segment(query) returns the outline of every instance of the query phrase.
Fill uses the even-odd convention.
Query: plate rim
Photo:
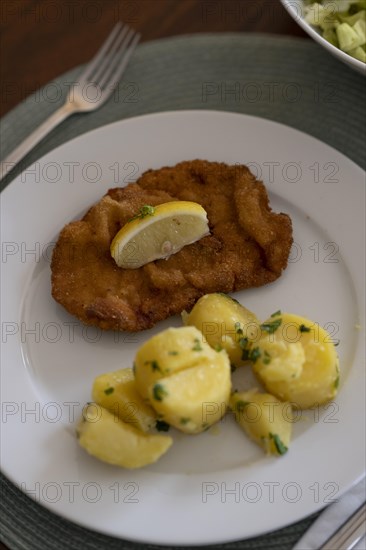
[[[9,181],[5,187],[0,192],[0,196],[4,194],[9,188],[12,185],[34,164],[43,160],[48,156],[52,155],[67,145],[72,144],[78,140],[106,130],[106,129],[116,127],[122,124],[138,121],[144,119],[152,119],[156,117],[169,117],[184,114],[190,115],[197,114],[200,116],[212,115],[226,116],[235,118],[240,117],[252,120],[257,120],[275,125],[281,128],[289,130],[311,139],[318,143],[336,152],[343,157],[343,160],[353,164],[360,172],[365,172],[360,165],[340,150],[308,132],[270,118],[232,111],[225,111],[217,109],[176,109],[178,110],[157,111],[129,117],[105,124],[84,132],[60,144],[35,160],[31,163],[19,174]]]

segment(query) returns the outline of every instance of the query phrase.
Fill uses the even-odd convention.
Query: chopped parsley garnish
[[[179,354],[179,352],[174,350],[170,350],[172,351],[168,351],[168,355],[175,356]]]
[[[263,364],[268,365],[271,361],[271,357],[269,353],[266,350],[264,351]]]
[[[166,432],[169,431],[170,427],[170,425],[164,421],[162,420],[157,420],[155,426],[158,431]]]
[[[302,333],[306,332],[310,332],[311,331],[310,327],[305,326],[307,325],[301,324],[299,327],[299,331]]]
[[[192,351],[203,351],[203,349],[200,342],[198,338],[195,338],[194,341],[194,346],[192,347]]]
[[[281,315],[281,310],[278,310],[271,315],[272,318],[276,316]]]
[[[283,455],[288,451],[288,447],[286,447],[278,435],[276,434],[269,433],[269,437],[272,439],[273,439],[276,449],[279,455]]]
[[[153,372],[155,372],[157,371],[162,373],[162,371],[157,361],[155,360],[151,360],[153,361],[145,361],[144,365],[145,364],[146,365],[150,364]]]
[[[239,345],[242,351],[242,355],[241,359],[244,361],[246,361],[250,359],[250,350],[249,345],[248,347],[249,342],[248,338],[244,337],[239,340]]]
[[[256,347],[251,350],[248,357],[250,361],[252,361],[254,364],[261,355],[261,352],[259,348],[260,347]]]
[[[223,348],[220,344],[216,344],[214,348],[215,350],[215,351],[219,352],[223,350]]]
[[[238,400],[235,404],[235,409],[239,412],[243,412],[245,409],[250,403],[250,402],[245,401],[241,400]]]
[[[338,389],[340,380],[340,374],[338,365],[336,363],[336,369],[337,377],[334,383],[334,388],[337,389]]]
[[[236,334],[241,335],[243,335],[243,330],[241,329],[240,322],[236,322],[235,324],[235,328]]]
[[[114,392],[114,388],[112,387],[110,387],[106,389],[105,388],[104,393],[107,395],[109,395],[113,393]]]
[[[190,422],[190,418],[186,417],[182,417],[180,420],[180,424],[185,425]]]
[[[164,397],[168,395],[163,385],[158,383],[154,385],[153,390],[153,395],[154,399],[158,401],[162,401]]]
[[[249,342],[248,338],[244,337],[239,340],[239,345],[242,350],[243,350],[247,349],[248,343]]]
[[[272,321],[266,322],[260,325],[261,330],[268,333],[268,334],[272,334],[278,329],[282,322],[282,318],[280,318]]]
[[[155,207],[154,207],[150,205],[144,205],[139,209],[138,213],[129,220],[128,221],[130,222],[137,219],[142,219],[148,216],[153,216],[155,212]]]
[[[242,355],[241,359],[244,361],[252,361],[254,364],[261,355],[261,352],[258,346],[252,349],[250,347],[250,343],[248,338],[244,337],[239,340],[239,345],[242,350]]]
[[[161,371],[161,370],[157,361],[153,360],[152,362],[151,360],[151,367],[153,372],[158,371],[162,372]]]

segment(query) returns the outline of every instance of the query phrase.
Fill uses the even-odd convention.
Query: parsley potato
[[[265,387],[267,391],[284,401],[289,401],[295,406],[300,409],[310,408],[328,402],[336,396],[339,382],[339,360],[333,343],[329,334],[316,323],[303,317],[292,314],[278,312],[261,325],[262,333],[251,353],[255,351],[255,355],[252,359],[254,372]]]
[[[155,462],[169,449],[173,441],[171,437],[163,435],[148,435],[122,420],[106,409],[92,402],[85,409],[81,420],[77,428],[78,443],[91,455],[110,464],[132,469],[142,467]]]
[[[229,400],[231,388],[231,376],[230,363],[227,355],[224,350],[217,352],[204,342],[202,333],[194,327],[169,328],[149,340],[138,350],[135,360],[135,372],[137,387],[142,397],[147,399],[150,404],[158,414],[159,419],[186,433],[199,433],[221,419],[225,413]]]
[[[212,347],[217,349],[224,348],[228,355],[232,364],[237,367],[245,364],[248,360],[245,352],[249,349],[250,341],[254,340],[259,335],[259,322],[255,314],[250,311],[228,295],[220,293],[207,294],[200,298],[189,313],[183,312],[182,317],[185,325],[192,325],[198,328],[202,333],[207,341]]]
[[[282,455],[286,453],[290,444],[292,429],[292,409],[290,404],[282,402],[272,395],[267,393],[259,393],[256,388],[249,391],[233,394],[230,400],[230,406],[235,415],[235,419],[246,434],[268,454],[277,455]]]
[[[134,367],[136,386],[140,394],[144,399],[149,400],[149,388],[161,378],[191,367],[201,362],[204,357],[215,357],[215,353],[208,344],[203,341],[204,339],[202,333],[194,327],[182,327],[180,328],[169,328],[157,334],[144,343],[138,350],[135,358]]]
[[[182,370],[170,376],[161,379],[149,389],[150,402],[162,419],[172,426],[184,432],[192,434],[202,432],[221,419],[225,413],[229,402],[231,388],[230,375],[230,364],[224,351],[216,353],[216,360],[209,361],[188,369]]]
[[[151,428],[155,427],[156,421],[156,413],[149,405],[144,402],[137,390],[133,372],[131,367],[99,375],[94,381],[92,391],[92,397],[93,401],[115,414],[125,422],[133,425],[144,432],[148,432]]]

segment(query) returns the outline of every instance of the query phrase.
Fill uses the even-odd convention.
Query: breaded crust
[[[98,203],[91,207],[82,220],[70,223],[62,230],[54,250],[51,267],[52,273],[52,295],[67,311],[88,325],[95,325],[107,330],[139,331],[150,328],[158,322],[185,309],[189,310],[201,295],[212,292],[230,292],[251,287],[259,287],[278,278],[286,266],[292,242],[292,225],[288,215],[272,212],[264,185],[253,176],[247,167],[195,160],[182,162],[175,166],[146,171],[138,181],[123,188],[111,189]],[[137,269],[124,269],[117,266],[110,253],[110,244],[117,231],[146,204],[153,206],[173,200],[185,200],[199,202],[207,212],[211,234],[188,246],[166,260],[155,261]]]

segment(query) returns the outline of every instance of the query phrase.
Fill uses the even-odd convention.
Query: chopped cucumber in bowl
[[[317,27],[323,38],[327,41],[352,57],[362,62],[366,63],[366,0],[305,0],[305,21],[312,26]]]
[[[314,40],[336,58],[361,74],[366,76],[365,42],[366,34],[366,0],[279,0],[284,7],[299,26]]]

